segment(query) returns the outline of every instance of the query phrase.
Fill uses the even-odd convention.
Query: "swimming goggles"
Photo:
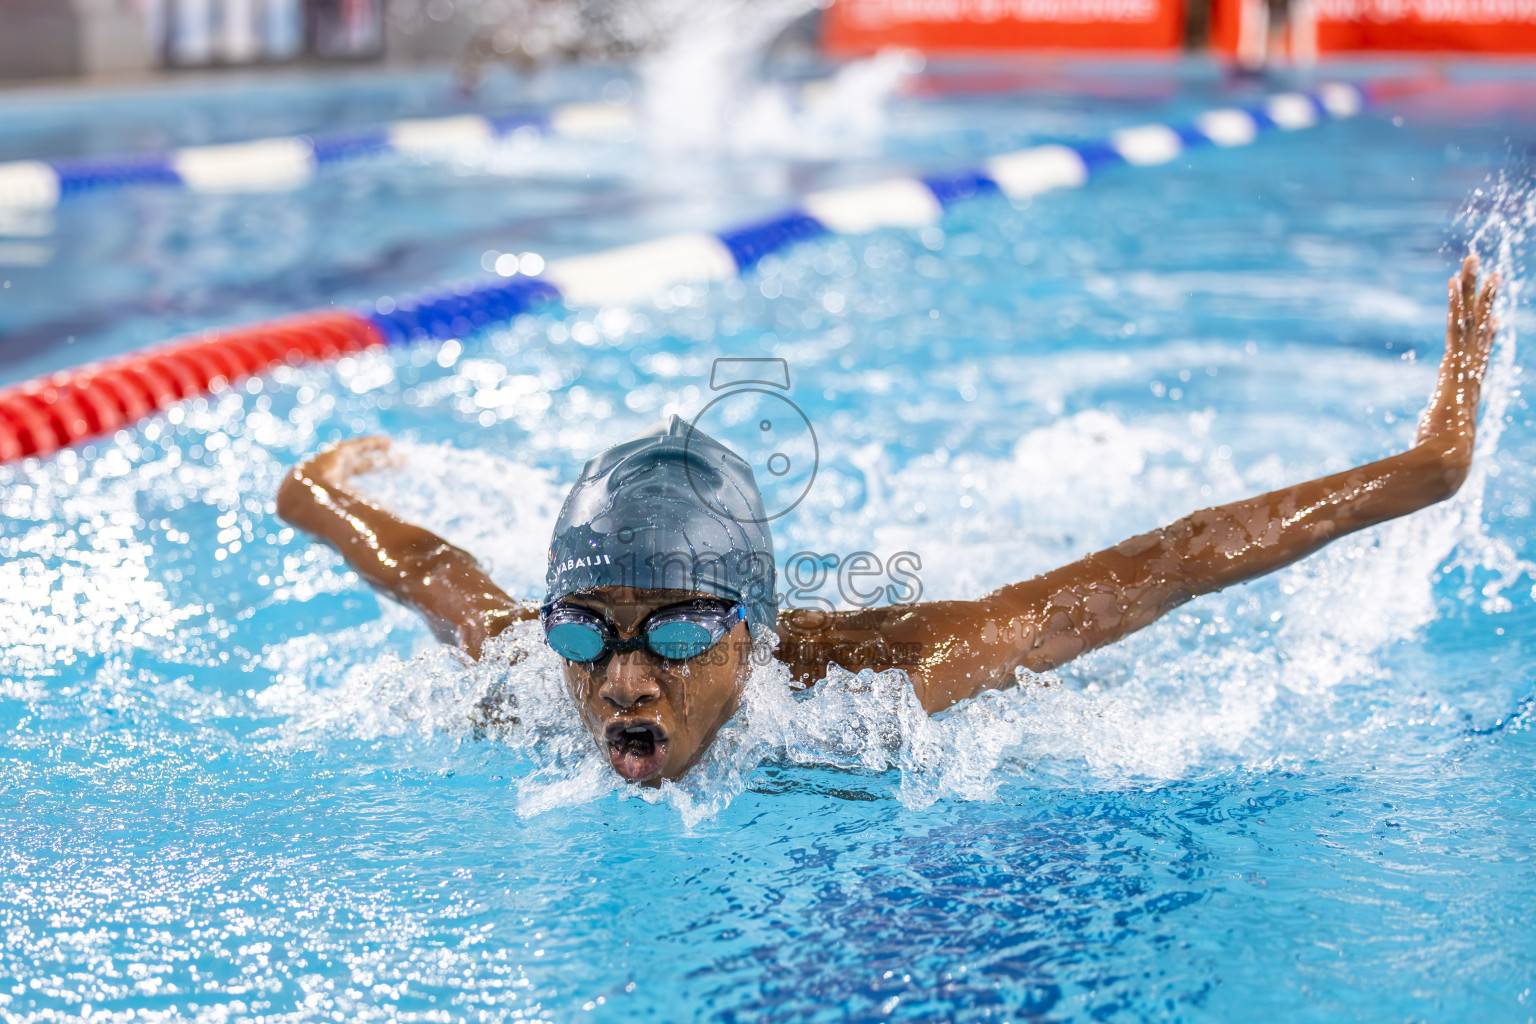
[[[563,658],[576,663],[592,663],[611,653],[647,649],[665,659],[679,661],[695,658],[717,645],[744,616],[743,604],[698,599],[656,610],[642,622],[636,636],[626,639],[618,637],[611,623],[592,610],[564,603],[556,603],[541,610],[540,618],[550,647]]]

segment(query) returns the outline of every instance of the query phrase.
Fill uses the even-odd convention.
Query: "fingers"
[[[1480,374],[1487,360],[1498,329],[1498,322],[1493,312],[1501,279],[1499,273],[1495,272],[1490,274],[1484,282],[1478,298],[1474,318],[1476,333],[1473,349],[1477,362],[1476,371]]]
[[[1495,273],[1488,275],[1479,289],[1477,278],[1481,260],[1474,254],[1469,254],[1464,260],[1460,271],[1450,278],[1448,293],[1447,354],[1454,355],[1467,371],[1478,372],[1490,349],[1497,327],[1492,311],[1499,283],[1499,276]]]
[[[1471,310],[1474,306],[1477,294],[1477,276],[1480,262],[1476,254],[1470,254],[1464,259],[1459,276],[1462,294],[1462,304],[1464,309]]]
[[[1447,296],[1448,307],[1446,349],[1440,366],[1437,384],[1419,428],[1417,439],[1422,442],[1431,437],[1465,431],[1470,426],[1461,419],[1467,415],[1475,416],[1479,401],[1480,385],[1497,328],[1492,309],[1498,294],[1499,276],[1491,273],[1480,285],[1477,278],[1480,263],[1476,255],[1468,255],[1459,272],[1449,278]]]
[[[381,435],[375,435],[350,440],[342,443],[339,447],[344,453],[345,471],[350,475],[371,472],[396,464],[398,460],[391,455],[391,438]]]
[[[316,477],[329,483],[339,485],[345,484],[351,476],[383,468],[395,462],[390,456],[391,440],[387,436],[376,435],[341,441],[325,449],[308,463]]]
[[[361,457],[387,451],[391,445],[391,439],[384,435],[372,435],[347,440],[339,443],[336,447],[354,457]]]
[[[1446,347],[1445,357],[1448,362],[1458,362],[1465,347],[1465,327],[1466,321],[1460,275],[1455,275],[1448,280],[1448,301]]]

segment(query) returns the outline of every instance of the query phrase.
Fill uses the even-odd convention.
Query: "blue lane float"
[[[426,293],[399,300],[383,299],[357,312],[374,326],[386,344],[397,345],[423,339],[443,340],[461,337],[493,322],[506,322],[543,304],[560,300],[561,296],[552,285],[538,277],[515,277],[476,283],[470,287]]]
[[[559,105],[547,112],[491,116],[473,115],[399,120],[377,130],[326,135],[280,137],[227,144],[183,148],[170,153],[64,160],[29,160],[0,163],[0,208],[47,209],[81,193],[134,186],[178,187],[208,193],[272,192],[294,189],[306,184],[322,166],[391,152],[418,155],[486,145],[524,129],[569,138],[619,138],[633,130],[633,112],[627,107],[599,103]]]

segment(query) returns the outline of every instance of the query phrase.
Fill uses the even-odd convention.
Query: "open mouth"
[[[620,775],[630,781],[646,781],[659,774],[666,759],[667,738],[658,725],[650,722],[615,721],[606,728],[605,737],[611,764]]]

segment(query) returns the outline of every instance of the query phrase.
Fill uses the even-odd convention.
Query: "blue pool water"
[[[630,310],[548,312],[442,347],[417,347],[280,372],[52,461],[0,469],[0,1020],[1527,1021],[1535,1018],[1536,604],[1532,597],[1536,440],[1523,342],[1531,107],[1483,82],[1462,105],[1441,96],[1157,169],[1128,169],[1021,206],[992,198],[957,207],[939,230],[823,240],[771,259],[742,282],[681,289]],[[925,598],[975,596],[1198,508],[1386,455],[1408,444],[1441,348],[1444,279],[1471,238],[1506,275],[1510,297],[1473,476],[1455,501],[1345,540],[1277,576],[1199,600],[1134,638],[1069,665],[1047,681],[922,718],[900,676],[835,677],[796,697],[770,667],[754,677],[746,710],[706,765],[659,793],[629,791],[609,776],[558,690],[551,656],[521,632],[471,667],[272,513],[284,468],[329,440],[383,430],[404,439],[405,466],[363,480],[381,500],[481,555],[513,594],[537,594],[552,516],[582,459],[666,415],[701,410],[716,356],[781,356],[822,449],[818,476],[804,503],[775,524],[780,556],[915,553]],[[201,326],[374,297],[477,272],[485,249],[562,255],[675,229],[741,222],[819,184],[960,164],[1035,139],[1085,137],[1230,101],[1234,92],[1197,66],[1082,76],[1071,90],[893,99],[881,123],[809,124],[706,153],[532,142],[425,163],[390,159],[338,169],[299,194],[242,198],[139,192],[87,198],[0,240],[1,383]],[[489,690],[511,694],[522,724],[477,738],[467,712]],[[62,104],[54,132],[89,139],[92,111]]]

